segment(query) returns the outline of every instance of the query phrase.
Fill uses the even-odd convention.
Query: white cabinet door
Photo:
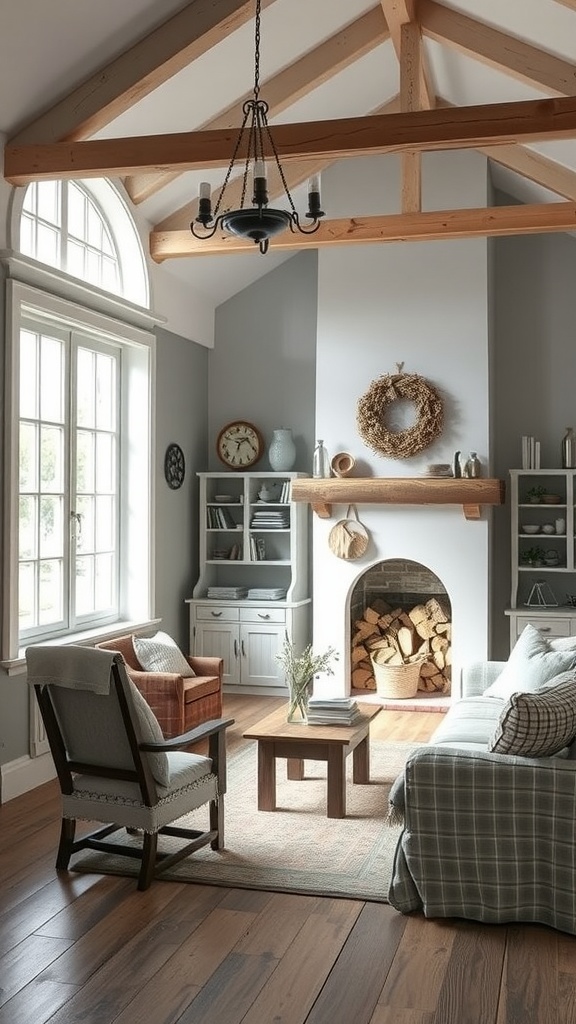
[[[283,623],[279,625],[255,623],[247,623],[240,626],[241,681],[244,685],[265,686],[273,686],[284,685],[283,673],[276,657],[283,642],[285,627]]]
[[[194,650],[198,656],[210,656],[223,658],[223,684],[238,684],[240,680],[240,656],[239,627],[237,623],[223,622],[209,622],[197,621],[196,628]]]

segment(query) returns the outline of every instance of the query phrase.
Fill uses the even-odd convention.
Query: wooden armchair
[[[95,645],[97,648],[119,652],[123,657],[129,675],[153,711],[160,724],[164,736],[168,738],[180,735],[207,721],[220,718],[222,714],[222,684],[223,660],[216,657],[201,657],[185,656],[196,676],[187,677],[174,673],[144,672],[135,652],[132,635],[127,635]]]
[[[160,873],[207,844],[215,850],[224,848],[224,796],[226,789],[226,729],[234,720],[212,720],[181,736],[168,739],[162,737],[159,723],[131,680],[120,653],[73,645],[31,647],[26,652],[29,685],[34,687],[60,783],[62,799],[62,824],[56,864],[57,870],[67,870],[73,854],[87,849],[139,861],[138,889],[145,890]],[[183,815],[207,805],[206,827],[191,828],[177,822]],[[76,839],[76,820],[101,822],[103,826]],[[183,752],[183,747],[208,742],[208,756]],[[184,840],[170,849],[162,848],[158,841],[164,835]],[[140,836],[139,842],[125,835],[135,830]]]

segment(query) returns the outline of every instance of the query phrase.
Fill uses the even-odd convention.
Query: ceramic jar
[[[274,430],[271,442],[268,451],[268,456],[271,467],[273,471],[284,472],[291,470],[294,465],[296,458],[296,447],[292,435],[291,429],[287,428],[279,428]]]

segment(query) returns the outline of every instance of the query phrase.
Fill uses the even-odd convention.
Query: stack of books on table
[[[362,714],[354,698],[331,698],[310,697],[308,705],[307,724],[338,725],[352,726],[362,718]]]

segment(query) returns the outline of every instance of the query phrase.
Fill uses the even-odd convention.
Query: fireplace
[[[351,687],[358,695],[378,689],[373,658],[381,665],[391,668],[419,664],[418,696],[449,695],[451,691],[452,639],[451,602],[442,581],[424,565],[408,559],[390,559],[371,565],[355,582],[350,597],[350,669]]]
[[[348,561],[336,557],[329,548],[328,537],[335,520],[341,517],[338,506],[332,506],[330,519],[313,513],[313,645],[319,652],[330,646],[336,647],[338,658],[335,674],[317,681],[318,694],[336,696],[350,694],[352,690],[351,649],[358,594],[376,578],[379,595],[386,600],[395,593],[404,600],[407,595],[435,597],[448,606],[451,625],[451,683],[449,699],[460,697],[460,675],[463,664],[488,659],[490,622],[489,607],[490,537],[491,513],[483,509],[478,518],[468,518],[459,506],[426,504],[412,505],[364,503],[357,508],[371,539],[368,548],[360,559]],[[396,587],[393,574],[386,582],[383,577],[392,565],[409,569],[406,581]]]

